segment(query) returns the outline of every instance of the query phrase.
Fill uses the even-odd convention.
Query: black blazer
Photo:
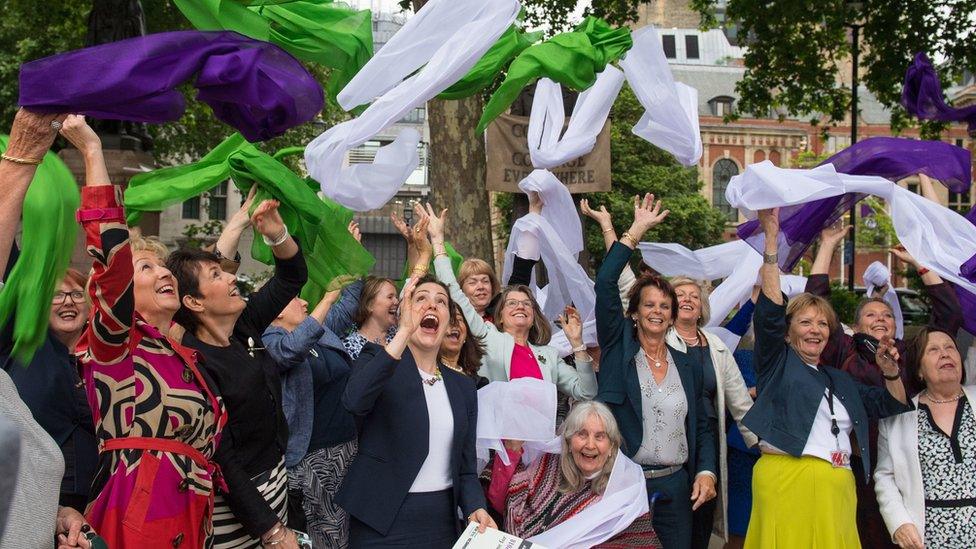
[[[347,410],[362,419],[358,455],[351,465],[335,499],[349,514],[386,536],[428,453],[429,418],[421,377],[409,349],[405,350],[400,360],[393,359],[381,346],[370,343],[364,347],[350,374],[342,400]],[[451,454],[451,468],[454,504],[467,516],[485,505],[484,493],[478,479],[475,448],[477,417],[477,396],[473,379],[447,368],[440,368],[455,422]]]
[[[624,440],[623,451],[629,457],[633,457],[641,445],[643,434],[642,401],[634,357],[641,348],[635,336],[632,320],[625,317],[617,283],[621,272],[631,256],[632,250],[619,242],[612,245],[598,273],[595,284],[596,298],[595,310],[598,341],[601,351],[601,366],[598,375],[599,391],[596,399],[608,405],[617,421]],[[686,354],[668,347],[680,377],[688,405],[685,426],[689,455],[685,468],[692,479],[702,471],[717,472],[717,459],[714,434],[704,406],[703,387],[703,376],[700,365],[689,359]]]

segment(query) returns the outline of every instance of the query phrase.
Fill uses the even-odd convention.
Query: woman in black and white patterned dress
[[[914,345],[908,349],[906,362],[913,381],[918,381],[923,390],[915,399],[916,411],[885,419],[880,423],[879,442],[879,460],[875,475],[876,491],[881,511],[894,542],[904,548],[937,547],[948,548],[976,548],[976,386],[962,386],[963,372],[960,353],[951,335],[931,327],[919,333]]]

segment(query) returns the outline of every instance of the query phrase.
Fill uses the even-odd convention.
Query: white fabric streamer
[[[609,114],[611,107],[623,84],[624,74],[612,65],[608,65],[598,76],[594,84],[579,95],[565,133],[561,136],[565,120],[565,110],[561,85],[547,78],[540,79],[536,86],[528,129],[528,146],[533,165],[537,168],[552,168],[589,153],[593,148]]]
[[[379,148],[374,163],[343,167],[346,152],[362,144],[463,77],[514,21],[521,7],[517,0],[434,0],[426,5],[411,21],[422,17],[422,21],[413,26],[409,23],[393,37],[398,40],[391,52],[410,50],[411,39],[435,24],[453,30],[446,39],[439,32],[435,41],[417,38],[423,45],[416,57],[427,63],[418,73],[399,83],[402,73],[408,74],[417,68],[400,70],[399,60],[386,55],[375,57],[359,72],[350,85],[356,84],[345,97],[348,105],[357,106],[360,101],[395,84],[356,118],[334,126],[309,143],[304,154],[309,175],[320,183],[323,194],[356,211],[365,211],[380,207],[392,198],[419,163],[417,147],[420,138],[416,131],[404,129],[392,144]],[[378,77],[375,86],[368,75],[392,73],[391,79]],[[403,67],[412,66],[414,57],[410,54]],[[440,46],[431,55],[427,55],[434,42]],[[461,19],[458,11],[466,12]]]
[[[531,233],[538,239],[542,261],[546,266],[549,282],[543,292],[539,291],[533,281],[533,288],[544,314],[551,321],[563,313],[566,306],[571,304],[575,306],[584,322],[594,317],[595,295],[593,282],[549,222],[539,214],[529,213],[517,220],[512,227],[503,270],[503,280],[508,280],[512,273],[514,252],[518,249],[519,240],[524,233]]]
[[[899,300],[896,291],[892,286],[890,272],[886,266],[876,260],[870,264],[863,273],[863,277],[867,285],[866,292],[866,297],[875,297],[875,290],[880,287],[886,287],[886,292],[880,297],[891,307],[895,321],[896,327],[896,338],[903,339],[904,335],[904,319]]]
[[[567,187],[546,169],[537,169],[532,172],[517,185],[524,193],[537,192],[543,203],[541,214],[552,226],[555,231],[572,254],[576,257],[583,249],[582,228],[580,218],[572,197]]]
[[[684,84],[674,82],[658,33],[653,26],[646,26],[632,33],[633,46],[619,64],[624,70],[628,83],[645,110],[644,115],[633,128],[633,133],[674,155],[677,160],[688,167],[697,164],[702,154],[702,146],[698,116],[698,91]]]
[[[880,177],[839,174],[830,164],[807,170],[778,168],[767,161],[749,165],[745,171],[731,180],[726,195],[731,205],[751,218],[756,217],[755,211],[770,208],[797,205],[819,199],[855,192],[870,194],[883,199],[890,205],[892,222],[899,241],[918,262],[948,280],[971,292],[976,293],[976,285],[960,275],[960,266],[976,254],[976,226],[959,214]],[[781,232],[780,239],[786,239]]]
[[[642,468],[624,455],[622,451],[618,450],[607,487],[599,500],[589,505],[567,520],[528,540],[546,547],[566,549],[587,549],[610,539],[628,528],[635,520],[649,511],[648,497]]]
[[[507,439],[541,444],[550,442],[554,437],[556,430],[557,397],[555,384],[534,378],[521,378],[509,381],[498,381],[490,383],[478,391],[478,414],[476,452],[480,471],[488,461],[492,449],[507,466],[510,462],[502,441]]]

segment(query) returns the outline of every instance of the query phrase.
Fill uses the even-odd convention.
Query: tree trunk
[[[449,208],[448,238],[457,250],[466,257],[477,257],[491,262],[493,258],[489,201],[486,185],[486,157],[484,139],[474,131],[483,109],[483,99],[477,95],[459,100],[433,100],[427,103],[428,122],[430,131],[430,163],[428,169],[428,182],[431,189],[431,202],[435,209]]]
[[[464,257],[476,257],[492,262],[493,256],[489,197],[486,187],[486,156],[484,138],[474,132],[483,110],[483,100],[479,93],[460,100],[445,100],[435,99],[427,103],[427,112],[430,135],[428,182],[431,190],[430,201],[437,211],[443,208],[449,208],[448,240]],[[428,0],[412,0],[411,4],[415,13],[426,4]]]

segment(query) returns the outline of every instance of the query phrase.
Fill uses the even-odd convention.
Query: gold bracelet
[[[17,164],[28,165],[39,165],[42,161],[42,159],[28,159],[16,157],[9,156],[5,154],[1,154],[0,159],[12,162]]]
[[[614,230],[612,226],[611,228],[606,229],[601,232],[604,234],[605,234]]]
[[[426,269],[418,268],[414,268],[411,272],[412,277],[416,278],[420,278],[427,275],[429,271]]]
[[[623,243],[623,241],[625,238],[630,240],[632,244],[631,248],[636,248],[638,243],[637,242],[635,238],[628,232],[624,232],[621,236],[619,240]]]

